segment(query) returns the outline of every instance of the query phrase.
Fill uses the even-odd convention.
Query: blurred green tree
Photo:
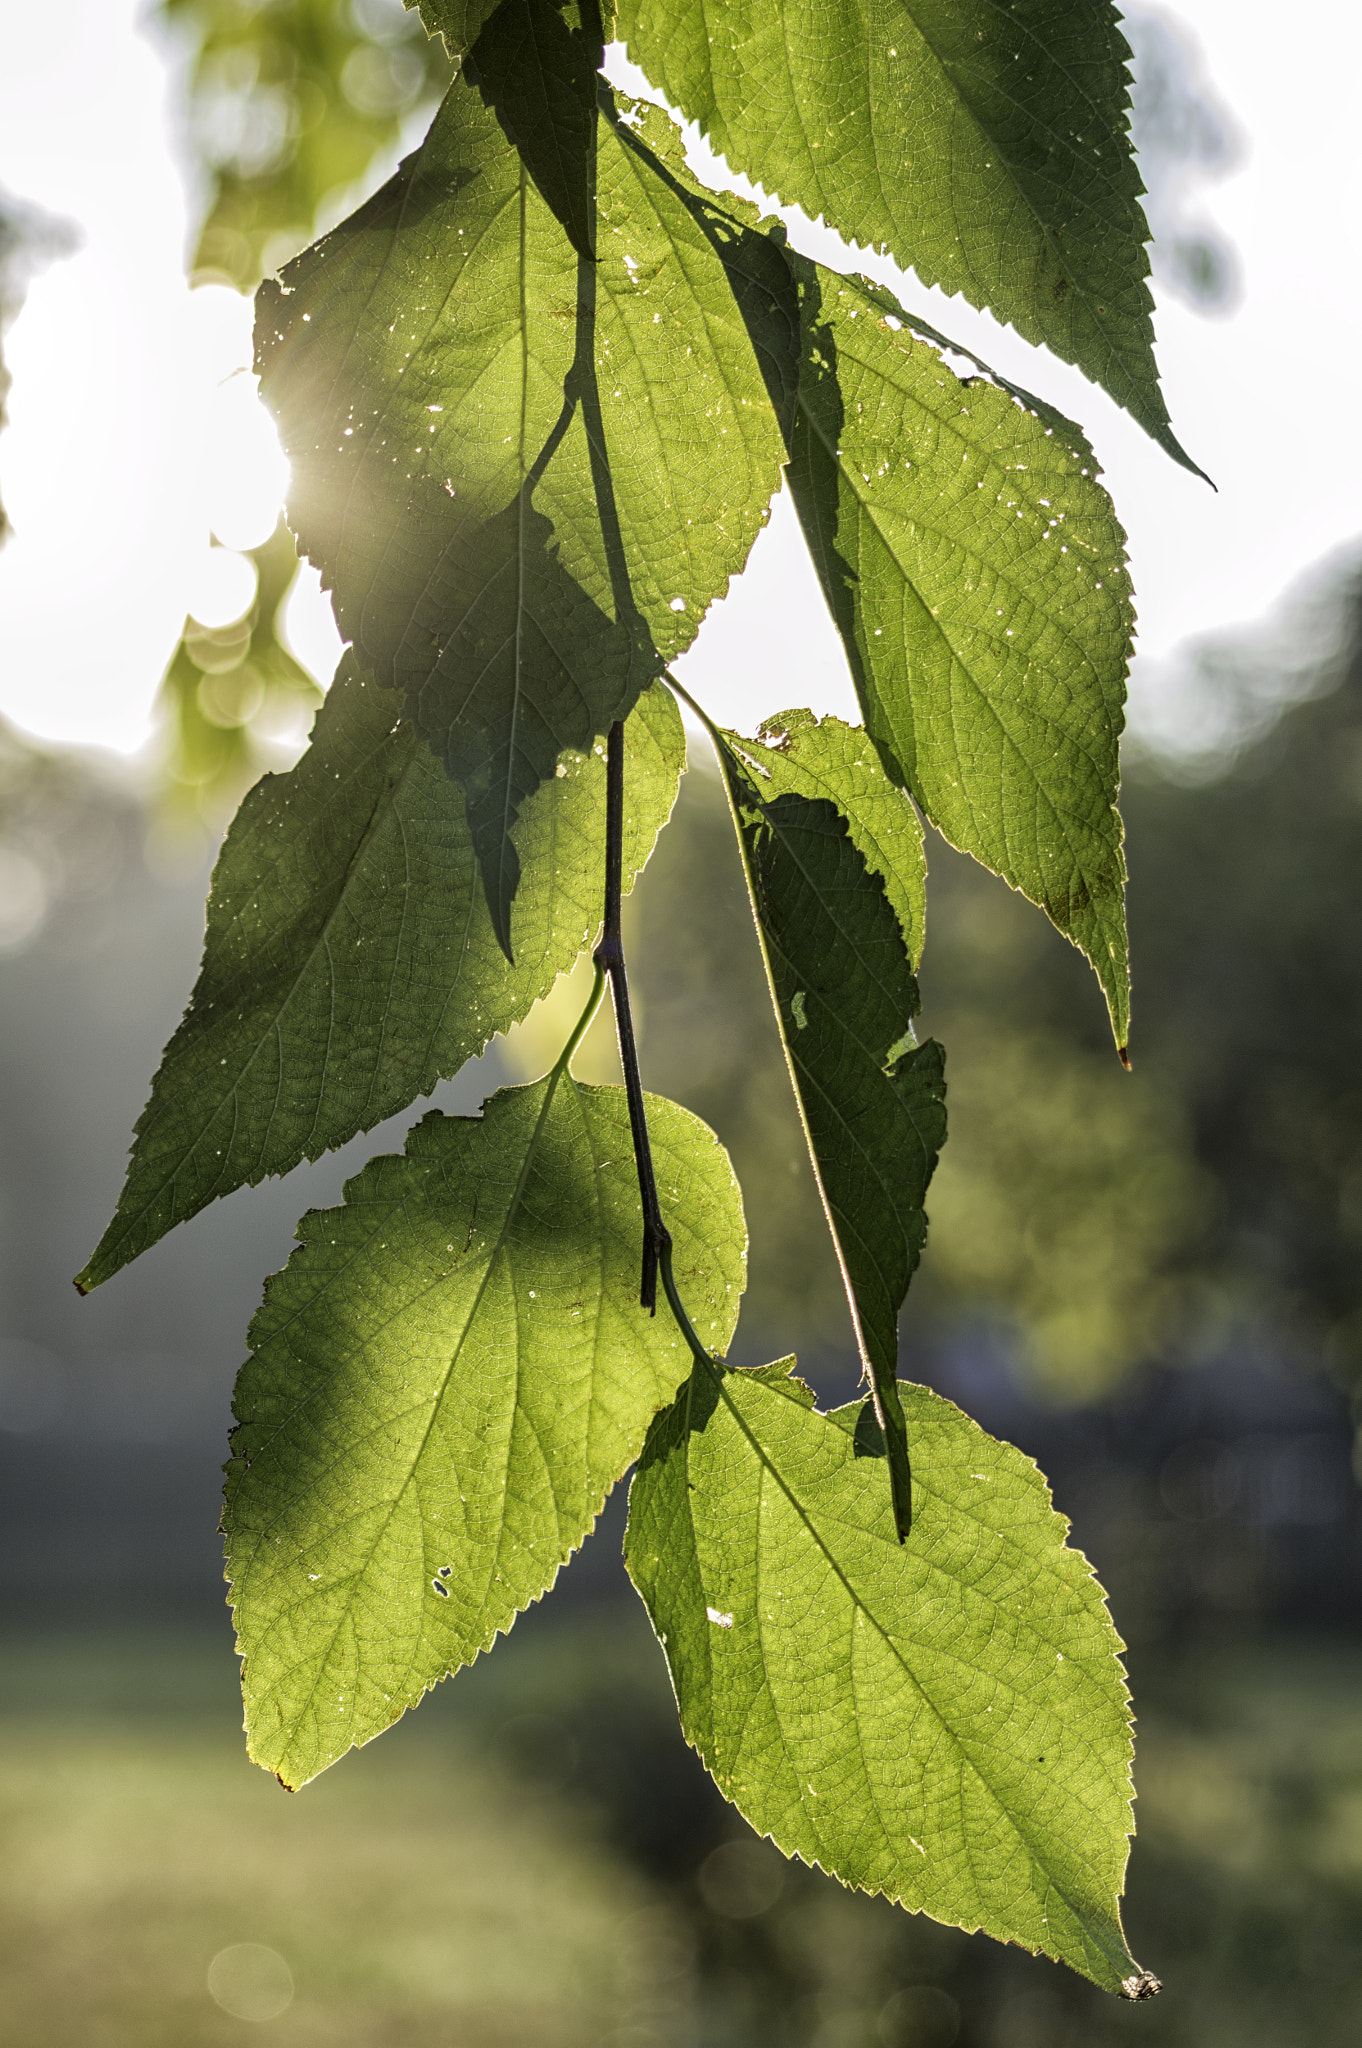
[[[1182,1100],[1197,1155],[1214,1179],[1218,1201],[1201,1259],[1216,1316],[1275,1328],[1303,1356],[1326,1360],[1355,1387],[1362,1376],[1362,1085],[1357,1060],[1362,1014],[1362,950],[1357,941],[1356,877],[1362,872],[1362,581],[1354,573],[1341,592],[1337,649],[1321,658],[1304,700],[1294,703],[1215,780],[1192,788],[1144,769],[1131,780],[1126,800],[1131,840],[1133,942],[1140,954],[1150,1063]]]
[[[207,182],[207,199],[191,265],[195,283],[223,283],[247,294],[347,207],[437,103],[453,72],[444,47],[399,0],[161,0],[159,18],[187,48],[185,129],[193,161]],[[282,520],[270,540],[249,552],[259,578],[256,598],[240,619],[219,630],[189,620],[164,676],[161,701],[166,803],[173,814],[219,827],[271,758],[271,740],[319,701],[315,684],[288,648],[279,619],[298,568],[292,539]]]
[[[70,253],[77,245],[77,235],[69,223],[53,218],[31,204],[0,192],[0,341],[21,307],[33,274],[56,257]],[[11,381],[0,346],[0,431],[7,421],[5,404]],[[8,518],[0,501],[0,543],[9,529]]]
[[[410,125],[429,113],[448,85],[453,70],[440,40],[429,37],[403,0],[161,0],[160,15],[191,47],[187,125],[190,144],[211,185],[194,259],[195,276],[226,280],[246,294],[310,241],[329,211],[338,217],[379,156],[393,152]]]

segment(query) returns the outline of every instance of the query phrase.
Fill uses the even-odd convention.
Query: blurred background
[[[923,1025],[947,1044],[952,1134],[931,1196],[932,1242],[904,1319],[903,1365],[1036,1457],[1110,1593],[1138,1704],[1138,1822],[1126,1919],[1134,1951],[1168,1987],[1150,2006],[1121,2007],[1057,1968],[868,1900],[780,1859],[727,1809],[679,1738],[662,1659],[620,1566],[621,1496],[547,1601],[400,1727],[293,1800],[245,1761],[215,1527],[232,1381],[264,1273],[284,1263],[296,1218],[404,1132],[408,1115],[318,1164],[215,1206],[85,1303],[69,1285],[113,1203],[130,1128],[194,976],[215,839],[248,782],[295,757],[337,654],[334,631],[277,518],[284,473],[249,381],[249,290],[418,141],[449,68],[397,0],[170,0],[155,8],[75,3],[4,31],[20,48],[0,76],[0,300],[12,422],[0,441],[0,495],[14,527],[0,558],[0,1354],[0,2034],[9,2048],[195,2048],[222,2043],[790,2048],[1268,2048],[1356,2042],[1362,2032],[1362,1545],[1352,1403],[1362,1383],[1362,968],[1354,894],[1362,863],[1362,551],[1352,544],[1355,417],[1308,419],[1312,389],[1358,315],[1320,251],[1346,216],[1346,128],[1305,50],[1309,34],[1357,37],[1341,10],[1303,7],[1294,44],[1247,51],[1242,13],[1211,2],[1131,17],[1164,353],[1179,430],[1222,487],[1219,499],[1153,461],[1062,367],[1015,353],[1005,364],[1094,425],[1131,541],[1143,618],[1125,789],[1136,988],[1133,1077],[1118,1068],[1092,976],[1035,911],[934,842]],[[646,1081],[705,1115],[730,1148],[746,1193],[753,1257],[737,1355],[747,1363],[790,1349],[829,1400],[855,1377],[844,1307],[787,1088],[718,785],[697,740],[677,812],[628,911]],[[744,724],[793,704],[847,710],[846,676],[781,519],[688,660],[687,681],[720,715]],[[561,990],[435,1100],[470,1113],[496,1084],[541,1070],[572,999]],[[983,327],[954,304],[933,318],[976,341]],[[612,1073],[608,1032],[594,1033],[586,1070]],[[1314,196],[1287,236],[1282,192]],[[1312,335],[1288,393],[1282,364]]]

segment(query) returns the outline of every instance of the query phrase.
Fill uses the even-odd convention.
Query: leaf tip
[[[1123,1068],[1128,1072],[1133,1071],[1132,1063],[1127,1045],[1119,1045],[1117,1049],[1118,1057]]]
[[[1177,464],[1193,476],[1203,481],[1219,496],[1218,487],[1210,476],[1182,447],[1173,433],[1165,413],[1163,429],[1154,432],[1153,436]]]

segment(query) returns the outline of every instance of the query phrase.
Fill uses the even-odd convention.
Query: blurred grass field
[[[506,1765],[476,1728],[414,1722],[295,1798],[246,1761],[226,1644],[84,1641],[11,1644],[6,1656],[0,1772],[0,2035],[10,2048],[218,2048],[260,2031],[216,2002],[207,1983],[214,1957],[247,1943],[272,1950],[286,1963],[294,1995],[265,2029],[279,2047],[534,2043],[566,2048],[606,2039],[631,2016],[649,2015],[654,1985],[667,1983],[668,1915],[638,1875],[598,1846],[530,1773]]]
[[[725,2048],[787,2041],[808,2048],[1092,2048],[1134,2041],[1185,2048],[1353,2048],[1362,2027],[1362,1654],[1284,1642],[1146,1670],[1137,1772],[1140,1829],[1126,1914],[1135,1952],[1165,1977],[1163,1997],[1137,2009],[1106,1999],[1064,1971],[910,1916],[775,1860],[689,1775],[655,1645],[627,1609],[556,1623],[546,1613],[380,1741],[293,1797],[245,1760],[230,1650],[219,1636],[28,1636],[6,1642],[0,1676],[0,2033],[6,2048],[213,2048],[259,2040],[284,2048],[578,2048]]]

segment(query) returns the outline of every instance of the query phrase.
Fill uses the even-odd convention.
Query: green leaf
[[[721,202],[696,180],[686,164],[683,137],[675,123],[659,108],[603,92],[601,103],[619,148],[633,161],[640,199],[647,208],[656,207],[670,234],[673,207],[680,207],[691,226],[677,241],[697,278],[707,273],[708,265],[691,255],[691,234],[698,234],[710,255],[722,265],[731,300],[706,300],[717,355],[733,387],[733,404],[760,414],[760,428],[747,424],[767,453],[776,445],[769,437],[773,424],[780,438],[782,460],[792,426],[798,385],[801,319],[798,285],[786,251],[783,227],[763,222],[757,208],[726,194]],[[610,224],[623,235],[637,232],[629,204],[634,195],[620,187],[624,201]],[[732,523],[732,508],[722,500],[709,504],[708,517],[723,534]],[[759,369],[765,404],[749,374],[749,352]],[[672,406],[686,402],[681,385],[668,395]],[[746,347],[738,340],[738,322],[746,334]],[[644,342],[657,342],[644,325]],[[696,365],[687,364],[687,377],[696,375]]]
[[[1091,960],[1107,997],[1118,1047],[1126,1044],[1130,999],[1117,759],[1134,617],[1121,529],[1082,433],[1052,411],[1029,408],[986,375],[958,378],[890,295],[804,262],[804,361],[789,472],[795,503],[853,672],[866,723],[891,774],[910,790],[937,829],[1031,898]]]
[[[666,1651],[685,1731],[727,1797],[785,1852],[916,1911],[1062,1959],[1107,1989],[1144,1997],[1158,1987],[1129,1958],[1117,1910],[1131,1829],[1130,1723],[1117,1639],[1087,1560],[1064,1544],[1067,1531],[1034,1464],[923,1387],[901,1388],[914,1448],[917,1511],[909,1544],[900,1547],[881,1470],[882,1442],[868,1405],[820,1415],[787,1361],[754,1373],[702,1367],[651,1431],[631,1491],[626,1560]]]
[[[202,969],[185,1018],[168,1046],[137,1130],[126,1184],[114,1218],[78,1284],[93,1288],[215,1198],[315,1157],[402,1109],[519,1019],[571,964],[598,926],[602,896],[605,766],[600,752],[567,758],[522,810],[514,835],[527,879],[516,904],[517,965],[508,963],[488,919],[461,797],[427,747],[399,720],[393,697],[362,678],[347,655],[318,720],[312,744],[294,771],[265,778],[248,794],[229,832],[214,875]],[[645,692],[626,727],[630,803],[623,849],[626,887],[644,865],[673,804],[684,759],[684,736],[671,693],[659,684]]]
[[[636,62],[740,173],[861,245],[882,248],[927,284],[959,292],[1102,384],[1177,461],[1196,471],[1171,432],[1154,361],[1146,224],[1129,132],[1129,51],[1110,0],[835,0],[755,0],[737,10],[721,0],[622,0],[618,28]]]
[[[403,0],[408,9],[415,7],[429,35],[443,37],[450,55],[457,58],[472,49],[484,27],[498,11],[504,0]],[[608,4],[591,9],[591,25],[600,31],[606,41],[614,39],[614,7]],[[588,8],[580,4],[572,11],[584,18]]]
[[[252,1756],[294,1787],[383,1730],[440,1678],[469,1662],[546,1590],[589,1530],[610,1488],[639,1453],[649,1420],[683,1380],[688,1353],[670,1316],[650,1317],[636,1305],[641,1218],[624,1091],[550,1079],[491,1097],[482,1119],[429,1115],[409,1136],[406,1157],[375,1158],[347,1187],[345,1207],[303,1218],[303,1247],[268,1284],[239,1383],[224,1519]],[[654,1155],[667,1218],[704,1339],[724,1349],[736,1322],[747,1243],[739,1193],[724,1151],[703,1124],[675,1104],[648,1098]]]
[[[906,312],[892,295],[864,279],[843,278],[783,250],[783,229],[754,233],[755,208],[726,200],[733,234],[766,244],[799,281],[802,349],[787,471],[803,528],[852,669],[868,728],[889,773],[915,796],[937,828],[1036,902],[1095,965],[1123,1053],[1130,1023],[1121,821],[1117,812],[1118,754],[1134,619],[1123,534],[1090,447],[1078,426]],[[782,421],[780,335],[770,316],[751,329]],[[704,194],[679,160],[667,170],[698,208]],[[959,376],[942,359],[942,350],[970,366]],[[764,309],[773,289],[764,284],[753,305]],[[910,950],[921,952],[921,920]]]
[[[705,611],[744,563],[779,479],[784,443],[747,326],[752,314],[741,235],[728,250],[629,129],[603,121],[597,142],[598,263],[579,258],[478,94],[456,81],[423,146],[371,202],[260,292],[257,361],[293,467],[289,519],[332,592],[341,629],[380,684],[403,690],[408,714],[465,789],[474,842],[502,943],[518,878],[509,823],[567,746],[584,751],[694,637]]]
[[[458,58],[470,50],[487,22],[498,9],[501,0],[403,0],[406,7],[416,6],[423,24],[431,36],[442,35],[450,57]]]
[[[906,1538],[913,1517],[909,1446],[897,1391],[898,1315],[926,1239],[925,1195],[945,1134],[944,1054],[935,1041],[914,1045],[911,1022],[920,1001],[896,907],[848,830],[848,816],[821,792],[829,778],[805,772],[806,759],[846,757],[848,728],[832,731],[821,750],[805,727],[799,748],[784,755],[737,740],[752,769],[725,747],[721,754],[780,1028],[826,1213],[839,1257],[860,1354],[889,1451],[889,1480],[900,1539]],[[916,827],[907,799],[897,801]]]
[[[831,715],[817,720],[809,710],[787,710],[764,720],[756,742],[729,731],[722,737],[755,774],[762,787],[775,795],[791,790],[808,797],[825,797],[842,812],[850,838],[881,883],[893,907],[912,966],[919,965],[925,936],[926,863],[921,826],[912,803],[888,777],[866,731]]]
[[[496,114],[505,135],[516,147],[539,192],[563,226],[577,252],[590,261],[595,255],[594,155],[597,112],[597,75],[603,52],[600,39],[569,23],[553,0],[503,0],[479,34],[464,66],[464,74]]]

